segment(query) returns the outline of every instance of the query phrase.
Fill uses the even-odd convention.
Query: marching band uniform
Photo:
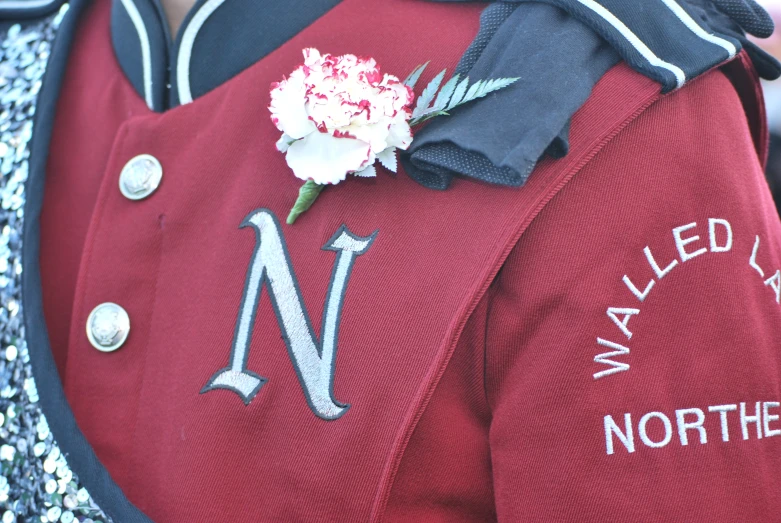
[[[323,521],[770,520],[781,508],[775,471],[781,463],[781,363],[777,349],[781,328],[781,226],[763,176],[768,133],[757,73],[777,77],[779,65],[752,46],[741,29],[767,34],[767,19],[752,1],[575,1],[468,3],[401,0],[321,0],[306,3],[200,0],[173,39],[156,0],[74,0],[69,4],[8,1],[0,87],[3,190],[0,297],[4,367],[0,367],[5,510],[9,521],[199,521]],[[296,66],[307,47],[374,57],[385,71],[401,76],[427,61],[480,79],[511,72],[519,83],[424,127],[402,159],[402,173],[330,186],[293,226],[281,222],[300,186],[274,146],[279,134],[268,116],[268,87]]]

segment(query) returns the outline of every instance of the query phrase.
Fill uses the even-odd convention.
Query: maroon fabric
[[[198,394],[205,381],[226,364],[255,235],[237,226],[250,211],[265,206],[283,219],[299,186],[273,145],[279,135],[267,117],[268,85],[299,64],[301,47],[374,56],[387,72],[401,75],[431,58],[436,69],[454,65],[475,34],[480,5],[456,6],[406,0],[347,0],[265,60],[193,103],[162,114],[150,113],[122,76],[112,55],[108,35],[108,1],[97,2],[82,25],[66,78],[49,165],[42,237],[45,309],[67,394],[81,428],[127,497],[156,521],[487,521],[643,519],[761,520],[781,509],[772,474],[778,464],[777,438],[742,438],[739,411],[727,412],[730,442],[723,442],[718,417],[707,406],[779,401],[779,361],[773,346],[781,328],[776,294],[764,281],[781,267],[780,229],[761,173],[762,125],[756,118],[744,64],[729,73],[746,104],[723,74],[717,71],[658,101],[659,86],[621,65],[610,71],[572,122],[572,150],[564,160],[545,160],[524,189],[514,190],[459,180],[446,192],[426,191],[403,175],[351,181],[327,189],[309,213],[282,231],[316,331],[335,255],[320,249],[342,223],[361,236],[380,230],[372,248],[357,260],[346,292],[335,375],[335,397],[352,405],[341,419],[323,422],[308,408],[265,291],[259,303],[248,367],[269,380],[249,406],[228,390]],[[624,274],[643,289],[654,275],[642,250],[647,244],[663,267],[678,255],[671,229],[696,222],[682,237],[701,236],[684,249],[710,248],[708,218],[728,219],[734,239],[730,252],[708,252],[680,264],[654,286],[642,304],[621,280]],[[83,327],[91,308],[105,301],[119,302],[131,315],[131,333],[125,346],[111,355],[97,352],[86,340]],[[118,193],[118,175],[125,162],[141,152],[157,156],[166,172],[159,190],[147,200],[132,203]],[[643,414],[659,411],[671,420],[671,441],[660,449],[645,446],[638,425]],[[613,358],[631,368],[596,380],[593,374],[612,367],[595,362],[598,337],[630,347],[630,353]],[[687,429],[688,445],[681,445],[675,410],[702,408],[708,443],[700,444],[698,429]],[[613,454],[607,454],[604,421],[610,415],[622,431],[625,412],[632,416],[634,453],[612,433]],[[631,339],[605,314],[608,307],[640,309],[627,323]],[[657,416],[645,426],[652,442],[661,441],[663,424]],[[765,279],[749,264],[756,234],[762,240],[756,259]],[[727,239],[715,225],[717,248]],[[781,429],[781,422],[769,419],[769,430]]]
[[[730,80],[747,94],[757,81],[742,60],[727,67],[731,79],[716,71],[651,106],[596,155],[544,209],[522,237],[475,312],[404,456],[388,507],[388,520],[414,521],[425,513],[434,521],[491,520],[477,511],[480,485],[465,493],[459,489],[490,472],[499,521],[707,520],[711,521],[768,520],[778,511],[780,501],[773,472],[778,465],[781,422],[770,417],[766,435],[763,414],[780,415],[777,343],[781,332],[780,309],[774,289],[763,283],[779,269],[779,224],[762,175],[761,160],[766,153],[763,128],[748,129],[744,113],[760,124],[761,98],[746,96],[742,105]],[[697,222],[682,238],[698,234],[701,239],[684,247],[688,253],[710,245],[709,218],[726,218],[734,231],[730,252],[707,252],[682,264],[671,229]],[[638,433],[643,415],[659,411],[671,419],[671,441],[661,448],[646,447]],[[654,275],[642,250],[648,245],[663,270],[676,257],[679,263],[640,302],[621,280],[626,273],[643,289]],[[598,345],[597,337],[623,344],[631,353],[612,359],[630,364],[630,370],[595,380],[593,374],[612,367],[594,362],[595,356],[611,350]],[[634,442],[632,453],[613,435],[613,453],[608,455],[604,416],[611,416],[623,431],[626,412],[632,417]],[[697,428],[686,431],[687,446],[682,445],[675,410],[703,409],[706,444],[701,445]],[[756,438],[756,424],[747,423],[748,439],[743,441],[740,404],[753,416],[757,400],[760,404],[763,439]],[[605,314],[609,307],[640,309],[627,323],[631,339]],[[655,417],[644,426],[653,443],[663,442],[663,421]],[[736,406],[726,413],[729,442],[723,442],[720,414],[707,407]],[[757,234],[761,237],[756,262],[765,278],[749,265]],[[715,225],[717,246],[726,245],[725,229]],[[481,470],[470,469],[484,453],[492,457]],[[683,413],[683,422],[696,421],[696,413]]]
[[[75,44],[80,51],[72,53],[65,75],[65,87],[58,104],[48,164],[41,224],[41,264],[44,310],[54,356],[60,375],[64,376],[71,325],[77,325],[76,330],[80,332],[85,329],[72,319],[72,308],[82,252],[110,152],[123,122],[148,112],[145,102],[136,96],[121,72],[111,49],[110,31],[107,19],[111,2],[100,0],[91,11],[90,17],[81,24]]]
[[[781,505],[776,472],[781,463],[781,381],[778,346],[781,335],[781,308],[775,288],[764,283],[781,269],[781,229],[738,97],[724,74],[716,71],[651,107],[612,142],[546,207],[524,236],[494,286],[486,338],[486,388],[493,415],[490,442],[499,519],[507,521],[575,519],[588,522],[610,519],[672,521],[758,521],[775,519]],[[632,352],[612,358],[630,365],[628,370],[594,380],[594,374],[612,367],[594,362],[594,356],[613,350],[598,344],[598,338],[621,344]],[[723,219],[730,223],[733,239],[730,251],[714,252],[708,220]],[[626,436],[625,414],[632,416],[634,452],[603,426],[610,415]],[[609,307],[636,309],[624,331],[606,313]],[[679,264],[659,280],[642,251],[648,246],[662,271],[675,259]],[[657,281],[643,303],[621,281],[625,274],[643,291],[650,281]],[[750,419],[744,436],[740,408],[753,416],[760,401],[761,438]],[[684,246],[687,259],[678,251],[672,229],[697,223],[681,234],[682,239],[700,237]],[[645,426],[651,447],[642,440],[642,417],[657,411],[671,421],[667,444],[663,417],[653,414]],[[715,225],[715,250],[728,244],[727,226]],[[723,441],[721,414],[708,409],[725,405],[736,410],[726,412],[728,442]],[[755,261],[765,276],[749,264],[757,237],[761,240]],[[698,422],[700,414],[705,414],[702,430],[683,425]]]

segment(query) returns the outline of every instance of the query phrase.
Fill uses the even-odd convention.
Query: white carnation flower
[[[359,58],[354,55],[332,56],[310,48],[304,50],[305,61],[287,79],[272,85],[270,109],[273,122],[283,134],[277,144],[278,150],[286,154],[286,160],[296,176],[303,180],[311,180],[318,184],[335,184],[345,179],[348,174],[374,175],[373,165],[379,154],[385,160],[398,149],[406,150],[413,140],[409,123],[414,92],[394,76],[381,74],[374,59]]]

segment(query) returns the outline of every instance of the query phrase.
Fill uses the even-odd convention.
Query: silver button
[[[127,198],[133,200],[140,200],[145,198],[152,194],[158,188],[162,178],[163,171],[160,162],[153,156],[146,154],[142,154],[131,159],[124,167],[120,175],[119,184],[121,193]]]
[[[112,352],[120,348],[124,343],[128,336],[130,328],[130,323],[128,313],[120,306],[113,303],[103,303],[95,308],[90,314],[87,321],[86,332],[89,340],[93,347],[102,352]]]

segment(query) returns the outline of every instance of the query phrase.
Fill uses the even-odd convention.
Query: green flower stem
[[[318,184],[311,180],[309,180],[300,188],[298,197],[286,220],[287,224],[292,225],[300,215],[307,211],[313,204],[321,192],[325,187],[325,185]]]
[[[428,113],[423,115],[412,119],[409,121],[409,125],[412,127],[419,125],[425,122],[438,116],[449,116],[449,113],[445,111],[436,111],[438,112]]]

